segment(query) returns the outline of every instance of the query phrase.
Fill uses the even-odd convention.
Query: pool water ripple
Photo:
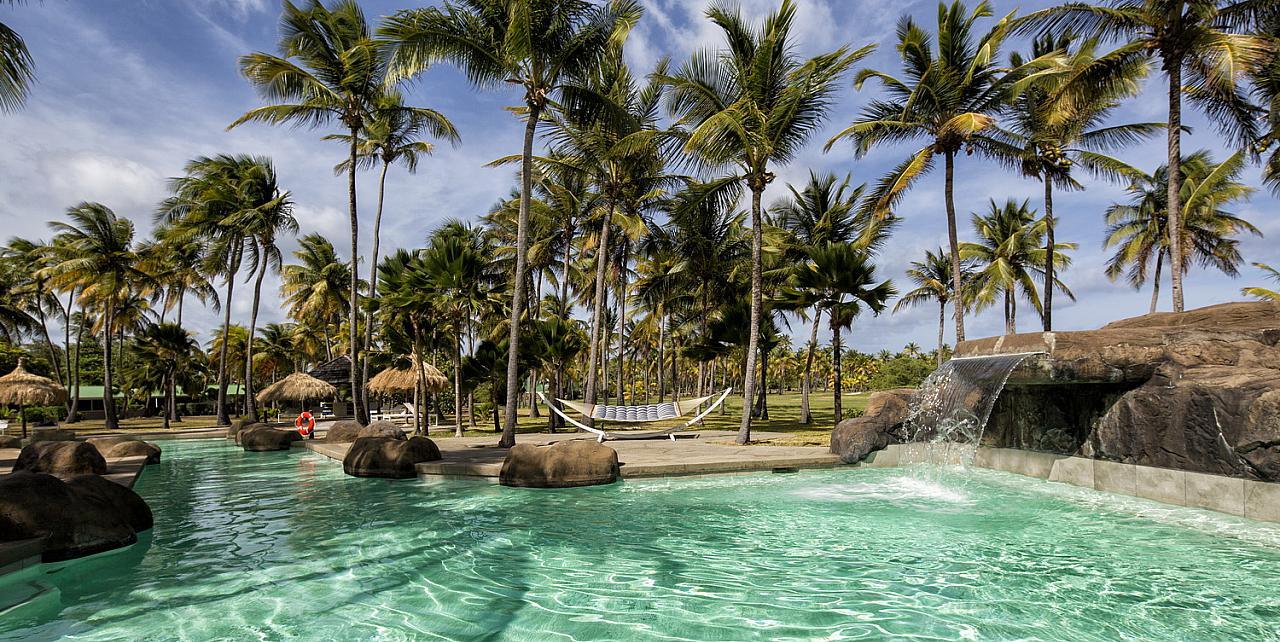
[[[478,483],[353,479],[328,460],[308,453],[246,453],[219,441],[169,441],[162,464],[147,469],[136,488],[155,510],[157,527],[136,546],[90,559],[28,570],[0,581],[0,608],[39,595],[3,613],[0,640],[78,639],[598,640],[881,639],[953,640],[1280,639],[1280,527],[1209,513],[1123,498],[987,471],[854,470],[630,481],[613,486],[556,491],[509,489]]]

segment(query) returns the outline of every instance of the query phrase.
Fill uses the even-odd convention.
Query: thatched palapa
[[[294,373],[260,391],[256,396],[257,401],[264,403],[280,401],[300,401],[324,399],[334,397],[338,390],[330,384],[304,373]]]
[[[45,377],[30,373],[24,369],[22,360],[20,357],[16,368],[8,374],[0,378],[0,404],[18,406],[22,421],[23,436],[25,437],[27,428],[25,413],[25,407],[31,405],[44,405],[62,402],[66,396],[66,390],[59,384]]]
[[[389,368],[379,373],[368,381],[368,391],[373,394],[387,396],[397,393],[413,392],[416,376],[413,368]],[[448,388],[450,384],[449,379],[435,367],[428,364],[423,364],[424,382],[428,392],[439,392]]]

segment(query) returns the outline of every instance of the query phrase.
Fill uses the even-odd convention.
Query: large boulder
[[[903,439],[903,425],[909,415],[909,401],[915,389],[895,389],[873,393],[862,416],[841,421],[832,431],[829,451],[840,456],[842,461],[849,463],[859,463],[870,453],[884,448],[891,443],[900,443]]]
[[[250,422],[241,424],[238,429],[234,423],[232,427],[236,429],[233,433],[229,428],[229,438],[233,439],[236,445],[242,445],[242,438],[245,433],[255,429],[269,427],[263,423],[254,423]]]
[[[145,464],[159,464],[161,456],[161,449],[153,444],[127,436],[121,436],[92,437],[85,440],[89,444],[93,445],[104,457],[109,459],[126,457],[143,456],[147,458]]]
[[[289,450],[293,441],[298,441],[302,437],[294,430],[279,430],[261,424],[241,431],[238,435],[238,441],[244,450],[250,452],[260,452]]]
[[[499,483],[505,486],[540,488],[562,488],[608,484],[616,482],[621,474],[616,450],[592,440],[566,440],[543,446],[528,444],[516,444],[509,452],[500,470]]]
[[[402,440],[406,439],[406,435],[401,427],[387,421],[375,421],[366,426],[361,426],[358,422],[351,420],[337,421],[329,428],[325,436],[324,441],[332,443],[352,443],[360,438],[369,437],[384,437]]]
[[[346,474],[358,477],[406,478],[416,477],[416,464],[442,459],[441,454],[434,441],[424,437],[414,437],[410,439],[399,439],[392,437],[375,437],[357,437],[348,450],[343,461],[343,469]]]
[[[74,441],[76,438],[76,433],[71,430],[67,430],[56,428],[47,427],[45,428],[32,428],[30,434],[32,442],[41,441]]]
[[[22,439],[16,436],[0,435],[0,449],[16,449],[22,447]]]
[[[256,423],[248,419],[238,418],[231,422],[227,429],[226,436],[227,439],[237,439],[238,433]]]
[[[65,477],[88,474],[107,474],[107,467],[105,459],[93,445],[84,442],[68,441],[40,441],[29,444],[22,449],[13,466],[13,472],[31,472],[46,473]]]
[[[153,521],[151,511],[144,501],[132,490],[95,475],[87,475],[64,481],[49,474],[21,472],[0,478],[0,542],[45,537],[43,561],[50,562],[79,557],[129,545],[136,541],[138,532],[151,528]]]
[[[1182,313],[1160,313],[1116,321],[1094,331],[1031,333],[963,342],[956,347],[957,357],[1038,351],[1011,373],[1008,387],[997,402],[983,443],[990,446],[1028,448],[1120,462],[1280,482],[1280,304],[1268,302],[1219,304]]]

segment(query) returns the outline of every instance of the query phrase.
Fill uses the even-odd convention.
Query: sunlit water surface
[[[220,441],[166,441],[163,464],[148,468],[136,487],[156,512],[154,532],[131,549],[55,566],[46,565],[0,580],[0,606],[23,602],[0,614],[0,639],[164,640],[179,639],[471,640],[1014,639],[1071,640],[1265,640],[1280,637],[1280,528],[1221,515],[1112,496],[995,472],[846,469],[785,475],[768,474],[632,481],[605,487],[555,491],[511,489],[477,483],[369,480],[345,477],[337,464],[307,452],[247,453]]]

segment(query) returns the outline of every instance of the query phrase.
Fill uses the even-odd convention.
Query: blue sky
[[[100,201],[137,223],[140,238],[148,233],[153,206],[165,195],[166,178],[178,175],[188,158],[224,152],[266,154],[274,159],[283,185],[293,194],[302,231],[325,233],[341,251],[347,244],[345,181],[331,171],[344,150],[320,139],[326,132],[248,125],[227,133],[224,127],[244,111],[263,103],[237,72],[237,57],[254,50],[275,51],[280,4],[271,0],[48,0],[17,7],[0,5],[0,19],[25,37],[36,61],[39,80],[24,110],[0,116],[0,236],[48,237],[47,222],[82,200]],[[452,68],[440,67],[425,74],[409,91],[412,102],[444,111],[459,128],[464,142],[456,150],[443,144],[412,176],[394,169],[389,176],[383,240],[387,248],[419,246],[428,231],[448,217],[477,218],[513,188],[512,170],[483,167],[490,160],[519,151],[522,127],[503,107],[519,100],[513,91],[476,93]],[[1102,210],[1124,195],[1118,186],[1090,181],[1087,191],[1057,195],[1058,239],[1081,244],[1063,278],[1079,297],[1054,311],[1057,329],[1083,329],[1146,311],[1150,291],[1136,292],[1103,276]],[[863,65],[894,72],[893,25],[903,11],[931,26],[937,5],[931,2],[864,2],[800,0],[796,28],[799,53],[813,55],[843,44],[881,46]],[[856,161],[846,145],[823,155],[821,145],[852,118],[875,90],[855,91],[847,82],[827,126],[792,164],[774,169],[779,177],[766,194],[766,204],[783,195],[786,182],[801,183],[810,169],[853,174],[854,183],[872,182],[911,151],[908,147],[882,149]],[[717,33],[701,15],[706,3],[693,0],[641,0],[647,11],[628,44],[628,60],[643,74],[664,54],[681,61],[696,47],[716,45]],[[882,255],[881,270],[904,290],[906,264],[946,241],[940,170],[920,181],[898,210],[905,220]],[[957,208],[964,222],[990,199],[1029,198],[1038,209],[1041,187],[974,156],[957,163]],[[862,350],[897,349],[911,340],[929,348],[935,341],[937,309],[923,308],[896,315],[859,319],[848,342]],[[1246,260],[1280,263],[1280,219],[1275,198],[1263,190],[1234,209],[1267,233],[1264,239],[1246,238],[1241,247]],[[1240,280],[1196,268],[1187,279],[1188,307],[1239,299],[1239,287],[1261,284],[1261,274],[1247,265]],[[1145,93],[1116,113],[1116,122],[1164,120],[1163,77],[1154,74]],[[1194,112],[1187,121],[1195,131],[1184,138],[1183,149],[1211,148],[1221,159],[1225,151],[1211,125]],[[1123,151],[1120,157],[1149,171],[1163,162],[1163,139]],[[372,175],[361,175],[362,238],[367,254],[375,195]],[[969,321],[969,336],[1000,334],[1003,324],[998,305]],[[417,5],[406,0],[363,1],[370,18]],[[188,311],[187,320],[205,337],[220,320],[211,312]],[[745,0],[744,14],[760,16],[777,3],[770,0]],[[995,3],[996,14],[1037,9],[1045,3]],[[1032,309],[1020,309],[1020,330],[1038,328]],[[267,305],[261,322],[283,321],[280,306]],[[249,296],[240,296],[232,309],[241,318],[248,316]],[[1257,186],[1257,168],[1248,169],[1247,182]],[[1162,308],[1169,308],[1166,282]]]

